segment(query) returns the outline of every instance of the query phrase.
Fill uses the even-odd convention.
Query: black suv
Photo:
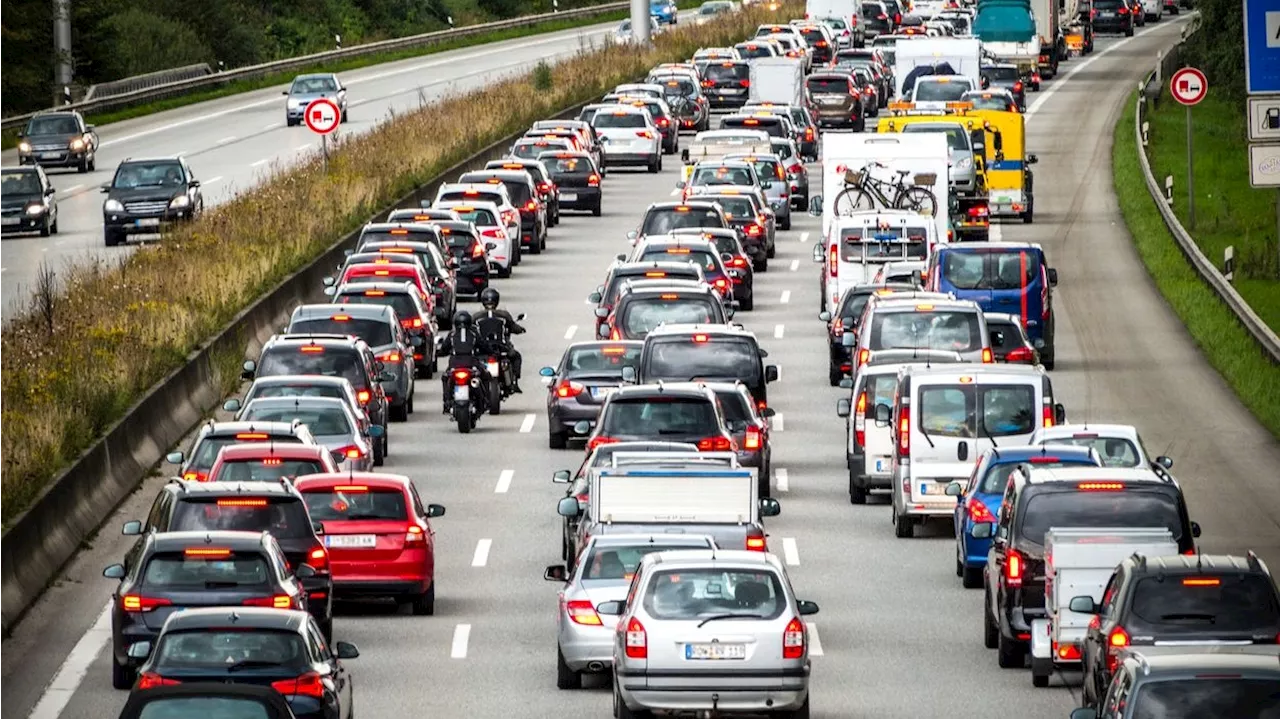
[[[658,381],[741,382],[749,390],[759,410],[767,408],[767,385],[779,378],[778,366],[763,364],[768,352],[760,347],[754,334],[740,327],[728,325],[689,325],[670,324],[653,329],[646,338],[633,379],[647,385]],[[624,370],[624,380],[632,374]]]
[[[4,168],[0,185],[0,208],[0,233],[39,232],[40,236],[45,237],[58,232],[58,206],[54,197],[55,191],[43,169],[37,166],[29,168]]]
[[[843,345],[843,335],[847,332],[857,333],[862,314],[871,297],[902,293],[914,292],[918,290],[917,286],[907,283],[887,283],[882,285],[870,284],[855,285],[845,291],[834,314],[824,310],[819,313],[819,318],[828,324],[829,368],[829,384],[836,387],[846,375],[852,373],[852,349]]]
[[[82,115],[75,111],[52,111],[38,113],[29,120],[25,129],[19,133],[18,153],[20,165],[37,165],[45,167],[75,167],[79,173],[96,171],[96,152],[100,143],[94,126],[86,124]]]
[[[528,248],[531,254],[538,254],[546,248],[549,209],[541,199],[534,181],[528,170],[482,170],[467,172],[459,177],[457,183],[480,184],[501,184],[505,186],[512,203],[516,208],[520,216],[522,246]]]
[[[749,102],[750,64],[746,59],[737,61],[715,62],[709,63],[702,72],[703,79],[702,86],[712,108],[738,108]]]
[[[1095,604],[1091,596],[1072,597],[1070,610],[1095,615],[1085,637],[1082,655],[1083,669],[1082,704],[1096,707],[1111,681],[1122,648],[1184,643],[1191,645],[1245,643],[1275,645],[1280,637],[1280,597],[1267,566],[1251,551],[1244,557],[1221,555],[1189,555],[1149,558],[1136,554],[1120,563],[1104,590],[1102,604]]]
[[[541,159],[529,159],[509,157],[490,161],[485,165],[485,170],[526,171],[534,182],[539,197],[546,206],[547,210],[547,227],[553,227],[559,224],[560,213],[558,187],[552,178],[550,170]]]
[[[331,334],[273,335],[264,345],[257,361],[249,360],[243,364],[242,378],[251,381],[260,376],[313,374],[344,377],[350,381],[371,423],[383,427],[383,434],[374,445],[374,464],[380,466],[388,453],[388,400],[381,383],[393,380],[395,376],[381,368],[382,364],[364,341],[351,336]]]
[[[278,541],[260,528],[253,531],[195,531],[190,520],[198,508],[171,522],[172,515],[156,519],[162,500],[172,494],[164,491],[148,519],[150,527],[145,534],[139,521],[125,523],[124,534],[142,535],[125,556],[123,563],[105,567],[103,576],[120,581],[112,599],[112,682],[114,689],[128,689],[135,678],[139,650],[131,648],[136,643],[154,641],[170,616],[189,607],[258,606],[279,609],[307,609],[309,603],[305,580],[316,577],[315,567],[307,564],[289,565]],[[165,531],[172,525],[193,531]],[[218,530],[222,527],[205,527],[200,530]]]
[[[1027,463],[1012,471],[998,514],[998,522],[974,524],[973,537],[993,539],[983,579],[985,594],[983,620],[985,646],[998,650],[998,665],[1003,668],[1022,668],[1028,651],[1032,620],[1045,618],[1045,591],[1044,540],[1049,527],[1124,527],[1169,529],[1182,552],[1192,552],[1201,528],[1189,519],[1182,491],[1174,480],[1146,469],[1086,468],[1034,469]]]
[[[601,175],[591,154],[584,151],[556,151],[543,153],[537,158],[548,167],[551,179],[557,188],[557,214],[562,206],[565,209],[589,211],[596,217],[602,216],[602,200]]]
[[[179,156],[153,159],[127,159],[119,165],[111,182],[101,185],[101,192],[108,195],[103,205],[105,245],[109,247],[123,244],[131,234],[156,234],[174,223],[190,221],[203,212],[203,201],[199,182],[194,176],[184,157]]]
[[[303,496],[285,478],[277,482],[192,482],[174,478],[162,487],[145,521],[127,521],[121,532],[127,536],[142,536],[126,557],[126,569],[151,534],[169,532],[206,532],[222,530],[269,533],[278,542],[286,560],[286,568],[296,573],[301,565],[310,565],[313,571],[298,575],[307,591],[306,609],[317,619],[327,638],[332,636],[332,580],[327,549],[320,536],[323,532],[322,524],[311,521]]]
[[[450,255],[456,264],[455,270],[456,290],[457,294],[472,294],[477,295],[489,286],[490,272],[486,251],[497,246],[482,237],[472,222],[460,221],[437,221],[430,223],[437,227]]]

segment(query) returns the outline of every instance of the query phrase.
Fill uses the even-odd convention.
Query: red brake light
[[[234,436],[236,440],[241,441],[268,440],[269,436],[265,433],[238,433]]]
[[[670,123],[667,117],[661,117],[657,119],[656,124],[660,127],[664,128],[669,126]]]
[[[184,557],[206,557],[223,558],[231,556],[231,550],[226,548],[189,548],[184,550]]]
[[[453,372],[454,381],[458,385],[464,385],[469,381],[471,374],[470,370],[466,369],[458,369]]]
[[[525,205],[524,209],[529,212],[533,212],[537,210],[537,204],[535,200],[531,200]]]
[[[577,397],[587,388],[580,383],[569,381],[561,381],[555,388],[556,395],[561,398]]]
[[[589,452],[602,445],[615,443],[621,441],[616,438],[600,436],[590,439],[587,443],[586,449]]]
[[[386,292],[382,290],[367,290],[364,292],[364,296],[375,297],[381,297],[386,295]]]
[[[744,448],[748,450],[760,450],[762,443],[762,433],[758,427],[752,426],[747,428],[744,443]]]
[[[406,528],[406,534],[404,540],[405,544],[425,544],[425,532],[423,528],[416,524],[409,524]]]
[[[309,672],[294,679],[279,680],[271,683],[273,689],[286,696],[295,696],[302,695],[322,699],[325,693],[325,687],[318,672]]]
[[[1014,363],[1015,362],[1027,362],[1033,360],[1033,352],[1030,348],[1024,347],[1020,347],[1012,350],[1005,355],[1006,362]],[[1047,407],[1046,410],[1045,420],[1050,423],[1045,424],[1046,428],[1052,426],[1052,418],[1051,413]]]
[[[357,397],[358,401],[362,406],[367,404],[371,398],[371,392],[368,390],[359,390],[357,393]]]
[[[1043,415],[1042,419],[1044,428],[1049,428],[1054,426],[1053,408],[1049,406],[1045,406],[1043,409]],[[1023,348],[1021,348],[1029,354],[1030,351]],[[1014,353],[1010,353],[1011,356]]]
[[[1023,84],[1021,81],[1017,81],[1013,86],[1014,92],[1019,92],[1023,90]]]
[[[570,600],[565,605],[565,610],[571,620],[577,624],[591,626],[601,626],[602,622],[599,616],[596,612],[592,602],[588,600]]]
[[[857,366],[860,367],[867,363],[869,361],[871,353],[871,349],[864,348],[859,350],[858,357]]]
[[[323,353],[325,349],[321,346],[315,345],[305,345],[299,348],[301,353]]]
[[[151,611],[161,606],[169,606],[173,604],[169,599],[148,597],[134,594],[121,596],[121,607],[124,612],[146,612]]]
[[[471,249],[471,257],[475,259],[484,258],[484,247],[477,241],[472,244]]]
[[[803,658],[806,648],[806,628],[799,618],[793,618],[784,629],[783,659],[798,659]]]
[[[363,456],[363,454],[357,446],[353,445],[349,445],[338,450],[338,453],[346,458],[353,459],[357,459]]]
[[[727,281],[723,278],[715,280],[713,284],[718,290],[723,291],[727,289],[728,285]]]
[[[695,343],[705,343],[709,341],[709,335],[699,333],[692,336],[692,341]]]
[[[269,504],[265,498],[252,499],[238,498],[236,499],[221,499],[216,502],[216,506],[243,507],[265,507]]]
[[[1183,586],[1193,586],[1197,587],[1212,586],[1220,586],[1221,580],[1217,578],[1199,578],[1190,577],[1182,579]]]
[[[637,131],[636,136],[647,139],[654,139],[654,134],[647,130],[643,130],[641,131]]]
[[[696,443],[699,451],[715,451],[719,452],[730,451],[736,451],[736,444],[732,439],[722,436],[714,436],[701,439]]]
[[[910,457],[910,408],[907,406],[903,406],[900,411],[898,430],[898,457]]]
[[[746,539],[745,548],[749,551],[766,551],[766,538],[759,536],[748,536]]]
[[[642,623],[637,618],[631,617],[626,627],[625,653],[628,658],[639,659],[647,659],[647,635]]]
[[[1082,482],[1077,484],[1076,489],[1079,491],[1123,491],[1126,485],[1122,482]]]
[[[1128,15],[1129,11],[1127,7],[1123,6],[1121,6],[1117,11],[1119,15]]]
[[[328,566],[328,556],[327,552],[323,547],[317,546],[308,553],[305,563],[311,566],[318,571],[322,572],[327,570]]]
[[[1006,559],[1004,567],[1004,576],[1007,586],[1012,587],[1021,587],[1023,579],[1024,567],[1024,561],[1022,556],[1017,550],[1009,550]]]
[[[834,278],[838,276],[838,269],[840,257],[839,254],[839,247],[836,245],[831,245],[829,252],[829,267],[830,277]]]
[[[392,350],[376,356],[378,360],[385,362],[398,363],[402,360],[401,354],[397,351]]]
[[[163,677],[153,672],[145,672],[139,675],[135,689],[140,691],[160,686],[167,686],[180,685],[180,681]]]
[[[855,438],[859,447],[865,446],[865,426],[867,405],[868,403],[867,394],[864,390],[859,396],[856,404],[854,416],[855,434]]]
[[[969,520],[974,523],[992,523],[996,522],[996,517],[982,501],[976,498],[970,498],[966,504]]]
[[[254,606],[281,609],[294,609],[294,601],[292,597],[288,595],[276,595],[272,596],[246,599],[241,603],[245,606]]]
[[[1109,634],[1107,643],[1109,647],[1124,647],[1130,645],[1130,638],[1126,630],[1122,627],[1117,627]]]
[[[1034,457],[1029,460],[1029,464],[1052,464],[1060,462],[1060,458],[1051,456],[1041,456],[1037,457]]]
[[[1075,643],[1057,646],[1056,654],[1059,659],[1074,661],[1081,659],[1081,652],[1079,647]]]

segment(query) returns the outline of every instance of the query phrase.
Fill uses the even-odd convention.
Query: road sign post
[[[1193,68],[1182,68],[1174,73],[1170,80],[1170,90],[1174,99],[1186,107],[1187,184],[1188,194],[1188,209],[1187,214],[1189,227],[1194,228],[1195,224],[1193,164],[1193,141],[1192,106],[1202,101],[1207,93],[1208,85],[1206,77],[1200,70]]]
[[[323,156],[326,166],[328,161],[327,137],[337,129],[341,119],[341,111],[336,103],[326,98],[319,98],[308,104],[304,112],[304,122],[309,129],[320,136]]]

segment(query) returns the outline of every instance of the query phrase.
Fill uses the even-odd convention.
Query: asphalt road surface
[[[582,450],[550,451],[538,368],[556,361],[568,339],[589,339],[594,317],[584,300],[648,204],[672,196],[678,163],[668,160],[663,174],[613,171],[606,180],[604,218],[568,217],[553,231],[547,254],[526,258],[513,279],[498,283],[506,308],[530,314],[519,346],[526,358],[526,390],[463,437],[439,411],[439,382],[425,382],[411,422],[392,426],[387,470],[412,475],[426,501],[444,503],[449,513],[433,523],[437,533],[437,608],[435,617],[397,616],[387,604],[341,607],[335,626],[336,638],[357,643],[363,654],[351,662],[357,710],[364,717],[410,716],[554,718],[610,716],[611,699],[605,683],[573,693],[554,689],[556,585],[542,580],[543,568],[559,561],[560,520],[553,509],[563,487],[549,482],[553,470],[578,466]],[[819,221],[800,214],[791,232],[780,233],[778,256],[757,279],[758,309],[738,315],[784,371],[771,393],[776,416],[774,457],[782,515],[768,523],[770,550],[785,558],[799,597],[819,602],[823,611],[812,618],[813,712],[821,718],[1065,717],[1075,704],[1077,676],[1057,677],[1049,689],[1032,689],[1028,671],[1000,670],[980,638],[981,592],[963,590],[953,572],[954,549],[948,525],[938,525],[922,539],[894,539],[884,501],[853,507],[847,502],[843,423],[833,412],[841,391],[827,386],[823,324],[816,319],[817,271],[810,257]],[[1003,224],[1003,239],[1041,242],[1058,271],[1059,365],[1052,378],[1071,419],[1136,423],[1153,452],[1172,455],[1206,552],[1258,551],[1267,561],[1280,557],[1280,499],[1271,489],[1280,447],[1248,414],[1196,350],[1189,336],[1152,286],[1130,243],[1111,192],[1110,130],[1121,103],[1159,51],[1174,44],[1181,22],[1165,21],[1128,40],[1102,39],[1094,56],[1066,64],[1066,75],[1032,97],[1028,148],[1039,155],[1036,224]],[[91,719],[113,715],[127,695],[110,689],[104,608],[115,583],[100,577],[102,567],[119,559],[128,543],[117,533],[121,520],[144,515],[159,479],[151,479],[104,528],[3,645],[3,714],[12,717]]]

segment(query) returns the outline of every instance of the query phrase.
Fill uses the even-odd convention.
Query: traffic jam
[[[296,718],[352,719],[362,650],[342,636],[345,605],[388,600],[414,618],[436,615],[437,531],[448,534],[446,512],[411,475],[380,469],[402,447],[428,440],[395,430],[420,410],[446,418],[426,432],[431,442],[484,442],[484,425],[517,395],[545,395],[546,453],[557,465],[556,535],[529,538],[560,551],[544,572],[556,636],[555,687],[566,693],[605,682],[598,714],[630,719],[654,715],[809,717],[818,605],[789,574],[791,548],[769,534],[770,521],[785,510],[787,457],[774,452],[784,410],[769,399],[783,372],[765,345],[784,342],[781,326],[766,338],[747,328],[757,304],[777,301],[757,290],[801,219],[817,228],[802,252],[816,276],[823,341],[802,350],[826,362],[829,398],[846,435],[839,494],[905,542],[943,528],[959,587],[983,593],[982,612],[957,633],[982,639],[995,666],[1028,674],[1030,687],[1071,686],[1075,718],[1271,717],[1280,688],[1280,593],[1259,557],[1201,554],[1198,526],[1167,456],[1153,454],[1136,427],[1108,417],[1075,418],[1055,389],[1058,272],[1040,244],[1003,240],[1000,227],[1035,222],[1035,156],[1026,145],[1027,106],[1068,60],[1093,52],[1091,5],[1062,9],[1065,54],[977,37],[994,25],[1016,39],[1018,12],[1041,0],[1002,0],[976,8],[955,1],[811,0],[805,18],[767,26],[732,47],[702,48],[687,62],[660,65],[566,118],[537,122],[499,158],[441,185],[435,197],[364,227],[355,246],[316,290],[326,301],[296,307],[285,326],[242,364],[243,388],[166,459],[170,475],[146,513],[122,525],[133,546],[102,574],[117,586],[110,611],[110,683],[132,698],[199,683],[267,686]],[[600,279],[575,320],[590,338],[572,340],[528,383],[515,337],[539,318],[507,312],[500,292],[533,256],[557,253],[557,226],[593,220],[623,207],[632,225],[607,267],[575,267]],[[676,168],[669,197],[644,205],[610,185]],[[140,173],[191,175],[183,160],[136,168]],[[305,76],[298,81],[342,88],[335,76]],[[713,0],[711,12],[736,12],[729,0]],[[1119,0],[1120,12],[1142,14],[1142,5]]]

